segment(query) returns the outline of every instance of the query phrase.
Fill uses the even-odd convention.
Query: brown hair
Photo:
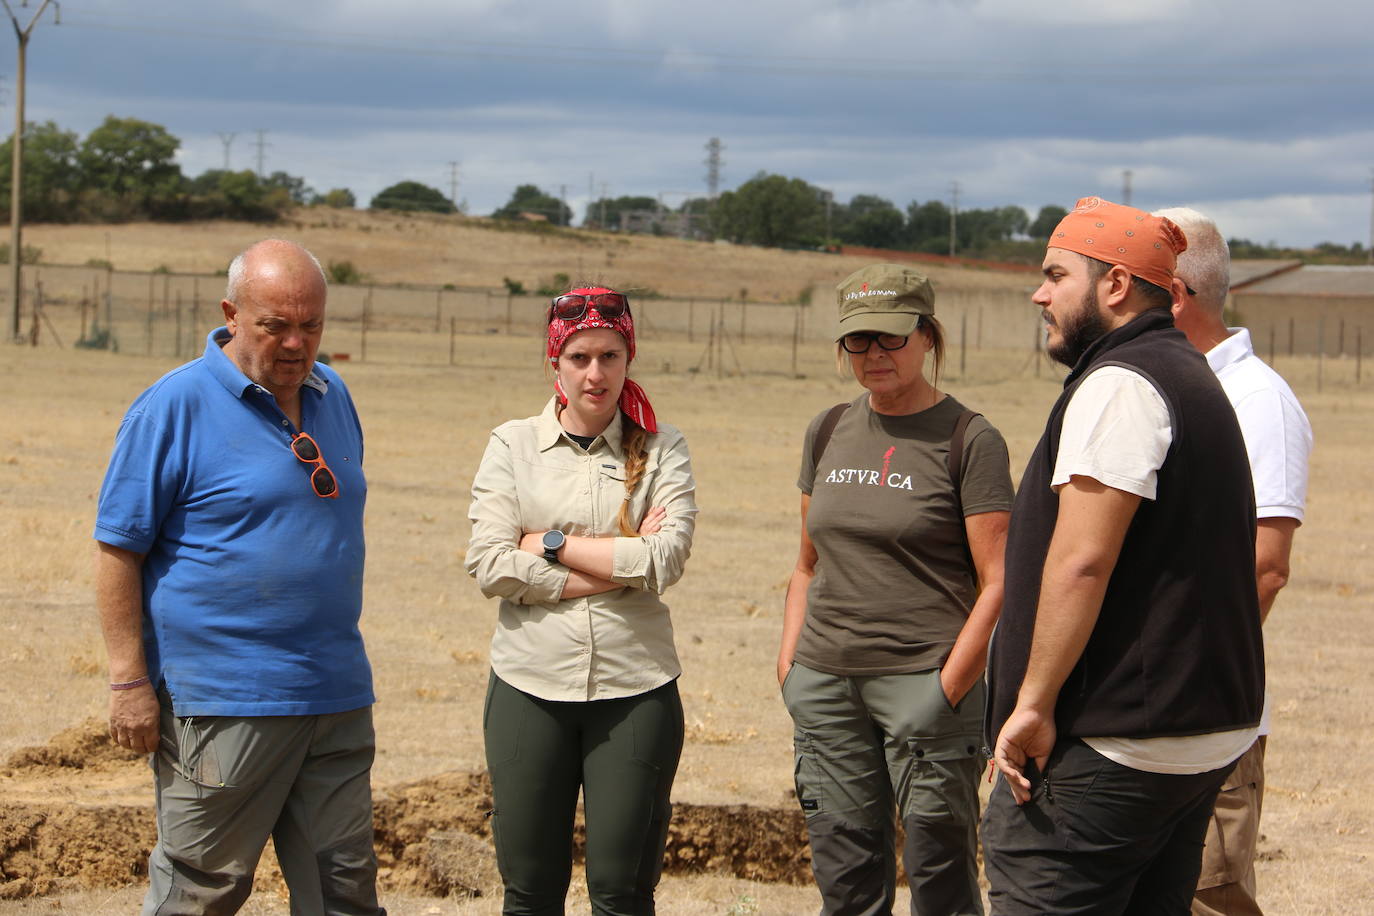
[[[630,514],[631,498],[646,470],[647,460],[646,442],[648,434],[646,430],[634,423],[622,412],[620,416],[623,430],[629,430],[623,435],[622,444],[624,449],[626,477],[625,483],[626,495],[619,512],[618,521],[621,534],[627,537],[639,537],[638,526],[634,524]]]
[[[931,345],[930,349],[933,362],[933,371],[930,383],[932,387],[938,387],[938,380],[941,373],[945,356],[945,343],[943,327],[935,317],[930,315],[921,315],[917,327],[909,337],[921,333],[929,337]],[[850,354],[844,349],[842,340],[836,340],[836,368],[841,377],[852,377],[852,366],[849,360]]]

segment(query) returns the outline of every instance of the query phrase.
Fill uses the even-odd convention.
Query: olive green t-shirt
[[[966,536],[947,466],[950,437],[964,406],[952,397],[916,414],[889,417],[872,411],[866,391],[841,415],[817,468],[812,465],[813,444],[825,411],[812,420],[805,437],[799,487],[811,498],[805,527],[818,553],[817,572],[809,588],[805,622],[794,658],[817,671],[850,676],[916,672],[942,666],[977,596],[976,575],[968,558]],[[963,516],[1011,509],[1013,496],[1007,448],[1001,434],[980,415],[965,430],[960,486]]]

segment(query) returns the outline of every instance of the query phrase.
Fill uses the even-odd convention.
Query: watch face
[[[546,531],[542,538],[542,544],[546,551],[555,552],[563,546],[565,542],[565,536],[561,531],[555,530]]]

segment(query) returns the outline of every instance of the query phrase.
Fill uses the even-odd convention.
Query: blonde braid
[[[630,517],[630,505],[633,494],[644,474],[647,463],[647,453],[646,449],[647,431],[631,421],[622,413],[622,426],[628,426],[630,431],[623,437],[623,446],[625,453],[626,478],[625,482],[626,496],[618,514],[618,522],[621,534],[627,537],[639,537],[638,526]]]

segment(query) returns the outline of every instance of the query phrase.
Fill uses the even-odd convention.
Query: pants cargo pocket
[[[972,823],[977,817],[977,779],[981,768],[980,737],[976,731],[939,736],[914,736],[908,739],[909,756],[903,785],[899,787],[899,806],[904,821]]]
[[[823,812],[823,784],[812,741],[809,735],[794,735],[794,782],[797,798],[804,816],[809,819]]]

